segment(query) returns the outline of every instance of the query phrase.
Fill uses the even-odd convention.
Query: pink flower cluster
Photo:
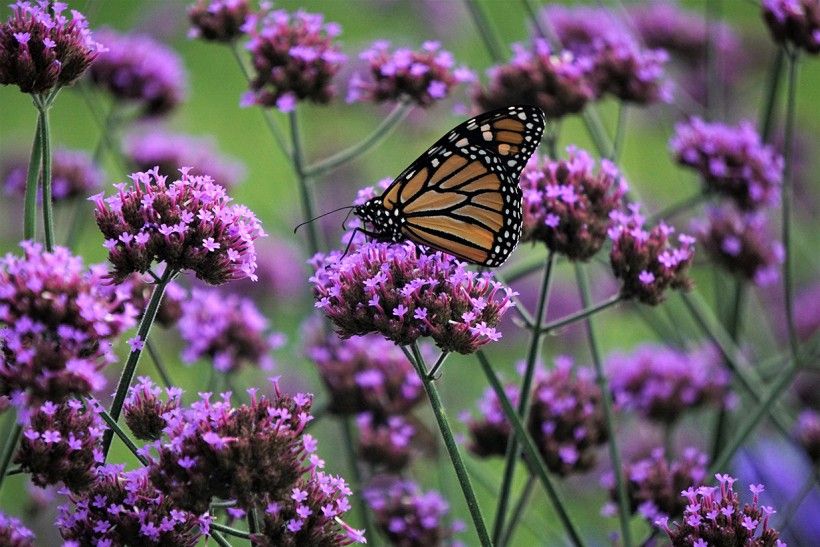
[[[778,43],[789,43],[798,48],[802,48],[809,54],[817,55],[820,51],[820,4],[814,0],[762,0],[762,14],[772,36]]]
[[[206,41],[227,42],[232,42],[246,33],[246,25],[251,17],[250,0],[197,0],[188,9],[188,16],[192,26],[189,32],[189,38],[201,38]]]
[[[468,427],[470,436],[469,450],[478,457],[501,456],[505,455],[507,446],[512,432],[512,427],[504,414],[502,406],[493,388],[487,388],[478,403],[478,417],[474,417],[467,410],[462,414],[461,419]],[[517,385],[510,383],[504,387],[506,396],[514,407],[518,405],[520,397],[520,389]]]
[[[123,413],[125,421],[129,428],[137,439],[155,441],[161,438],[163,431],[167,424],[163,415],[181,407],[182,389],[175,387],[166,388],[166,400],[159,398],[163,390],[157,386],[148,377],[142,376],[129,390],[123,406]]]

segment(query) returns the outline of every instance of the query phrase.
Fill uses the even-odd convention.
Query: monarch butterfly
[[[522,194],[518,182],[521,171],[541,140],[545,125],[544,114],[536,106],[520,105],[487,112],[464,122],[447,133],[400,174],[382,194],[353,209],[353,213],[374,230],[358,229],[377,240],[397,242],[406,239],[453,255],[468,262],[494,268],[505,262],[520,239],[522,224]]]

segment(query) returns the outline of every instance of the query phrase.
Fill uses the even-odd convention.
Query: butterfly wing
[[[486,113],[466,121],[446,134],[399,175],[382,195],[382,204],[389,212],[398,209],[403,221],[402,232],[408,239],[454,255],[469,262],[494,267],[503,263],[515,247],[520,237],[522,221],[521,191],[518,182],[521,171],[538,145],[544,130],[544,116],[538,108],[531,106],[514,106]]]

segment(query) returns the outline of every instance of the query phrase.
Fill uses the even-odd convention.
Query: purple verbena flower
[[[59,506],[56,524],[67,545],[173,545],[183,547],[195,547],[202,535],[208,534],[211,517],[206,512],[198,515],[182,510],[175,506],[169,497],[158,490],[148,478],[148,467],[124,472],[121,466],[108,465],[101,468],[90,488],[81,494],[70,494],[70,503]]]
[[[270,353],[284,344],[284,336],[280,333],[269,332],[269,322],[258,310],[252,300],[233,294],[225,294],[215,289],[201,289],[193,288],[190,298],[182,303],[182,315],[177,325],[181,336],[187,345],[182,352],[182,360],[190,364],[203,357],[212,358],[214,368],[222,373],[236,372],[249,363],[266,370],[272,370],[274,363]]]
[[[341,253],[335,251],[328,255],[317,255],[314,260],[315,274],[311,277],[317,306],[332,320],[343,338],[375,332],[400,345],[411,344],[421,337],[430,336],[441,350],[466,354],[474,352],[479,347],[501,336],[495,329],[504,313],[513,305],[511,298],[513,291],[491,278],[490,274],[479,274],[468,270],[466,264],[446,253],[429,251],[408,241],[401,244],[365,243],[343,257]],[[421,307],[427,312],[421,320],[414,312]],[[407,313],[396,314],[399,309]]]
[[[86,152],[77,150],[58,149],[54,151],[52,162],[52,197],[55,203],[66,201],[78,198],[85,198],[92,192],[102,188],[104,175],[100,167],[95,164],[92,159]],[[4,190],[7,195],[23,197],[26,189],[27,165],[25,160],[5,166],[6,174],[3,181]],[[37,199],[42,199],[41,192]]]
[[[255,104],[267,107],[275,107],[284,112],[293,111],[298,101],[307,100],[321,104],[328,103],[336,93],[331,81],[346,59],[333,39],[341,32],[337,23],[324,23],[322,15],[300,11],[290,14],[282,10],[268,12],[253,28],[249,29],[250,40],[247,47],[251,54],[255,74],[250,83],[250,91],[242,101],[244,105]]]
[[[624,298],[635,298],[645,304],[656,305],[664,300],[666,290],[670,288],[675,289],[688,290],[693,283],[686,273],[694,257],[694,238],[682,233],[678,237],[679,247],[673,247],[670,243],[670,235],[674,230],[663,223],[648,230],[644,228],[644,218],[639,212],[639,204],[631,204],[629,213],[613,210],[612,217],[614,224],[609,230],[609,236],[613,240],[609,258],[615,275],[622,282],[621,293]],[[653,277],[649,280],[647,273],[651,273]]]
[[[95,467],[102,459],[102,438],[105,427],[96,409],[75,399],[71,399],[58,404],[48,401],[38,407],[30,408],[24,425],[19,447],[14,460],[25,472],[30,473],[32,482],[41,487],[62,483],[73,492],[83,491],[93,482],[95,475]]]
[[[655,344],[644,344],[628,354],[614,353],[607,358],[606,365],[614,398],[620,408],[632,410],[649,419],[670,425],[678,420],[686,411],[709,405],[721,407],[727,403],[730,374],[723,368],[719,353],[710,345],[691,351],[683,351]]]
[[[507,420],[495,391],[491,388],[487,388],[477,403],[479,413],[477,418],[469,415],[463,416],[470,433],[470,442],[467,448],[475,455],[482,458],[492,456],[504,456],[512,430],[511,425]],[[520,388],[514,384],[507,384],[505,388],[505,393],[513,406],[517,406],[520,396]]]
[[[800,413],[795,428],[795,437],[805,450],[812,462],[817,463],[820,459],[820,412],[808,409]]]
[[[89,75],[92,83],[110,94],[117,101],[135,105],[139,108],[142,116],[151,117],[166,115],[184,101],[187,93],[186,73],[181,58],[169,47],[146,35],[132,34],[121,34],[106,28],[97,33],[108,49],[99,55],[90,68]]]
[[[775,41],[782,44],[789,43],[795,47],[803,49],[809,54],[816,55],[820,52],[820,4],[815,0],[762,0],[762,14],[772,36]]]
[[[594,65],[592,59],[584,55],[576,55],[569,51],[554,54],[546,41],[542,39],[535,39],[531,48],[520,44],[513,44],[513,57],[509,63],[493,67],[488,71],[489,81],[487,88],[476,87],[472,98],[482,110],[490,110],[517,104],[530,104],[538,106],[548,118],[559,118],[565,115],[579,113],[588,102],[595,98],[595,90],[592,86],[591,76]]]
[[[39,94],[74,83],[105,48],[94,40],[84,15],[72,9],[70,18],[64,14],[68,4],[61,2],[41,2],[18,1],[11,5],[12,11],[10,17],[0,25],[0,85],[17,85],[23,93]]]
[[[209,175],[216,181],[227,188],[231,188],[241,181],[245,175],[244,165],[237,160],[220,154],[213,138],[201,137],[179,133],[174,133],[157,128],[146,131],[133,132],[125,137],[123,147],[125,156],[141,171],[148,171],[158,165],[159,173],[169,176],[175,176],[180,166],[193,166],[188,173],[192,175]]]
[[[127,425],[136,438],[153,441],[161,438],[163,430],[167,424],[164,415],[180,407],[182,391],[178,388],[166,388],[166,401],[160,398],[162,390],[147,377],[139,377],[137,384],[130,387],[123,407],[123,415]]]
[[[782,179],[783,159],[772,147],[763,143],[750,121],[746,121],[736,126],[728,126],[721,123],[707,123],[696,117],[676,125],[675,134],[670,141],[670,147],[680,164],[691,167],[700,173],[707,189],[730,197],[739,207],[749,210],[772,204],[777,200]]]
[[[27,241],[20,244],[24,252],[22,257],[9,253],[0,262],[0,384],[0,395],[23,395],[21,402],[35,405],[46,400],[61,401],[73,394],[82,395],[101,388],[105,381],[99,369],[116,359],[111,347],[112,340],[135,323],[137,311],[128,301],[129,289],[114,286],[107,282],[105,268],[102,264],[85,269],[81,258],[73,256],[68,249],[57,246],[53,252],[46,252],[41,244]]]
[[[710,257],[718,264],[733,274],[748,281],[752,281],[759,286],[765,286],[778,281],[780,266],[784,259],[784,250],[781,243],[772,236],[768,228],[768,220],[762,212],[743,213],[728,207],[710,209],[706,222],[696,223],[697,234],[701,243]]]
[[[358,427],[358,449],[359,457],[375,469],[381,469],[393,473],[399,473],[408,466],[417,449],[414,445],[417,441],[416,437],[418,432],[416,428],[406,417],[399,415],[388,416],[384,418],[369,412],[357,416],[356,423]]]
[[[383,416],[407,413],[420,402],[423,392],[421,381],[405,355],[396,345],[377,335],[353,336],[347,339],[340,339],[334,334],[324,332],[317,320],[305,326],[305,355],[316,364],[321,378],[329,393],[328,410],[334,414],[346,415],[370,412]]]
[[[197,0],[188,9],[188,16],[192,26],[188,35],[192,38],[200,38],[207,41],[224,42],[232,42],[244,35],[246,31],[246,26],[251,16],[250,0]]]
[[[118,184],[116,194],[106,198],[99,194],[90,198],[96,203],[95,216],[99,227],[106,239],[105,246],[109,251],[109,259],[114,266],[113,277],[120,281],[133,272],[146,273],[155,262],[164,262],[173,273],[191,269],[199,279],[214,285],[247,277],[255,280],[256,258],[254,240],[265,235],[258,218],[246,207],[232,203],[224,187],[216,183],[208,176],[190,176],[187,168],[182,167],[180,179],[170,182],[155,169],[131,175],[132,185]],[[209,248],[205,245],[209,238],[219,246]]]
[[[523,171],[520,182],[524,199],[524,240],[543,241],[548,248],[573,260],[587,261],[604,245],[611,222],[610,214],[621,207],[621,200],[628,187],[616,167],[605,159],[595,174],[595,161],[589,153],[571,146],[567,149],[568,159],[554,161],[533,157]]]
[[[367,76],[356,74],[351,79],[347,100],[351,102],[369,101],[377,103],[403,100],[410,101],[422,107],[428,107],[450,95],[452,88],[458,84],[473,81],[475,77],[472,72],[464,67],[455,67],[452,54],[441,48],[438,42],[425,42],[421,48],[415,51],[407,48],[398,48],[391,52],[389,41],[379,40],[358,56],[369,65]]]
[[[20,520],[14,517],[8,516],[0,511],[0,544],[9,547],[35,547],[35,537],[32,531],[25,527]]]

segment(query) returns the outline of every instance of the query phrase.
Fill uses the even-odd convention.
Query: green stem
[[[165,387],[170,388],[174,385],[170,377],[159,353],[152,340],[147,340],[145,344],[149,354]]]
[[[617,439],[615,434],[612,395],[607,378],[603,369],[603,364],[596,336],[591,317],[586,317],[586,323],[589,346],[596,372],[596,382],[599,386],[606,425],[611,463],[615,475],[619,514],[624,547],[630,547],[632,542],[629,524],[630,516],[629,512],[630,506]],[[576,277],[583,305],[588,306],[591,299],[586,273],[580,264],[575,264]]]
[[[40,107],[39,114],[40,119],[39,124],[41,135],[40,142],[42,150],[41,152],[42,172],[42,200],[44,227],[45,245],[47,251],[52,252],[55,244],[53,212],[52,185],[52,160],[49,115],[50,104],[43,102]]]
[[[781,77],[785,56],[785,52],[783,48],[778,48],[770,68],[768,77],[766,81],[766,88],[760,116],[759,130],[762,141],[768,143],[770,140],[775,118],[774,114],[780,87]]]
[[[493,543],[498,545],[503,532],[509,498],[519,453],[519,447],[515,436],[511,434],[508,439],[505,456],[505,464],[500,493],[498,500],[493,531]],[[532,384],[540,351],[543,333],[535,328],[532,333],[526,361],[526,366],[522,382],[517,412],[520,417],[526,422],[532,388]],[[546,314],[552,277],[552,273],[555,260],[555,253],[550,250],[544,265],[544,272],[538,298],[534,321],[534,325],[541,325]]]
[[[721,87],[719,82],[720,52],[716,38],[720,30],[718,23],[722,11],[721,0],[707,0],[705,6],[707,25],[706,64],[707,80],[705,108],[707,122],[720,116],[722,111],[722,98],[720,94]]]
[[[365,501],[363,494],[363,487],[364,483],[359,465],[358,463],[359,459],[356,452],[356,438],[353,429],[351,418],[346,415],[340,418],[340,423],[342,427],[343,440],[347,453],[347,457],[350,467],[353,486],[363,526],[367,530],[375,530],[369,509]]]
[[[297,111],[293,110],[289,115],[291,134],[291,140],[293,152],[292,157],[293,164],[297,179],[299,193],[301,201],[304,220],[309,220],[315,218],[315,212],[309,186],[310,181],[305,171],[304,156],[299,127]],[[319,252],[320,247],[318,231],[315,223],[310,222],[306,225],[308,232],[308,239],[311,256]]]
[[[147,341],[152,326],[167,285],[176,274],[167,267],[162,277],[155,287],[139,325],[137,335],[143,342]],[[118,421],[127,393],[133,379],[141,353],[141,349],[133,349],[129,355],[120,377],[114,399],[109,412],[114,422]],[[103,439],[103,453],[104,459],[107,457],[113,437],[113,430],[109,429],[105,433]]]
[[[498,544],[498,547],[506,546],[510,541],[518,524],[529,505],[530,498],[532,494],[536,481],[534,476],[530,475],[512,511],[509,522]]]
[[[440,369],[444,364],[451,352],[443,351],[438,358],[436,362],[430,370],[429,375],[429,380],[437,380],[437,374]]]
[[[543,258],[540,256],[527,257],[521,261],[504,268],[501,272],[497,272],[496,277],[505,284],[509,284],[519,280],[543,268]]]
[[[479,350],[475,353],[483,370],[501,405],[506,418],[512,426],[524,452],[525,460],[531,471],[540,481],[545,490],[573,544],[577,546],[585,545],[571,520],[550,478],[543,460],[540,456],[535,444],[509,400],[500,381],[494,371],[483,351]]]
[[[148,460],[138,453],[138,448],[131,438],[127,434],[118,424],[109,413],[104,410],[100,407],[100,416],[117,435],[132,453],[140,462],[144,466],[148,465]],[[97,402],[91,399],[92,404],[100,405]]]
[[[628,109],[628,105],[624,101],[620,101],[618,107],[618,111],[615,134],[612,147],[612,153],[611,160],[616,163],[618,162],[621,154],[624,143]]]
[[[788,68],[787,99],[784,144],[784,167],[783,182],[781,194],[782,200],[782,242],[784,250],[783,277],[784,304],[790,349],[792,353],[792,358],[797,362],[799,347],[799,341],[795,325],[793,291],[794,274],[793,267],[793,255],[791,245],[791,208],[793,185],[793,156],[795,125],[798,66],[798,55],[796,51],[791,51],[788,57]]]
[[[259,532],[258,516],[256,512],[256,508],[252,505],[248,510],[247,515],[247,519],[249,531],[250,534],[255,534]]]
[[[36,236],[36,228],[37,206],[38,188],[40,177],[42,150],[41,140],[42,136],[41,127],[41,117],[38,113],[34,139],[28,167],[26,183],[24,210],[24,240],[34,240]]]
[[[548,333],[579,321],[587,319],[591,316],[622,302],[623,298],[620,294],[616,294],[597,304],[591,306],[587,306],[577,312],[571,314],[542,326],[540,330],[543,333]]]
[[[664,424],[663,429],[663,444],[665,456],[668,462],[674,460],[674,433],[676,422],[672,422]]]
[[[210,535],[214,540],[220,547],[232,547],[231,543],[226,540],[217,530],[214,526],[223,526],[211,521],[210,528]]]
[[[2,486],[15,451],[22,433],[22,426],[15,422],[6,440],[0,460],[0,490],[2,490]],[[11,419],[14,420],[14,415],[10,413]]]
[[[442,402],[435,384],[431,381],[422,356],[416,343],[412,343],[409,352],[406,347],[401,347],[415,368],[424,386],[440,431],[459,482],[464,496],[477,534],[482,547],[489,547],[493,545],[490,539],[483,516],[457,444],[454,437]]]
[[[652,215],[647,220],[648,225],[653,225],[662,220],[668,220],[701,204],[709,199],[712,195],[707,191],[703,191],[688,198],[683,199]]]
[[[394,108],[382,121],[373,132],[358,143],[327,158],[305,168],[305,176],[312,178],[318,178],[343,165],[365,154],[371,150],[379,143],[388,137],[397,126],[402,122],[414,107],[405,100],[401,100]]]
[[[468,11],[491,58],[494,63],[501,63],[504,58],[504,49],[490,21],[478,0],[464,0],[464,4]]]
[[[213,530],[227,534],[236,537],[244,539],[251,539],[251,534],[248,532],[215,522],[211,522],[210,527]],[[226,546],[231,544],[226,542]]]

